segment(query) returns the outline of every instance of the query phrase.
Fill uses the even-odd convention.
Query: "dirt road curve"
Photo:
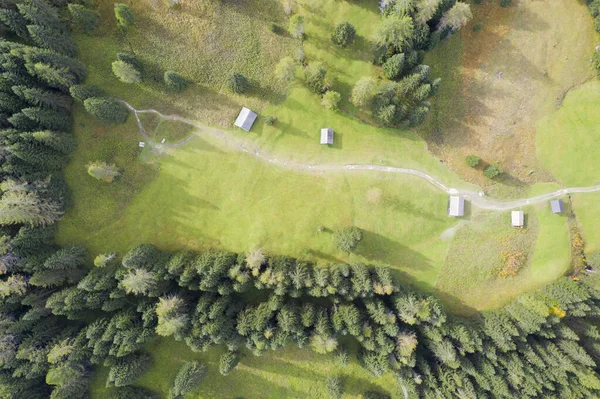
[[[164,119],[178,121],[199,128],[202,132],[212,134],[219,137],[235,147],[240,151],[247,153],[267,162],[286,168],[296,170],[325,172],[330,171],[370,171],[386,173],[393,173],[416,176],[425,180],[450,195],[460,195],[477,207],[484,209],[502,211],[514,209],[529,205],[547,201],[558,196],[575,193],[588,193],[600,191],[600,185],[585,187],[566,188],[552,192],[533,197],[510,201],[497,200],[484,196],[480,196],[478,192],[461,190],[448,187],[440,181],[426,173],[419,170],[379,165],[357,164],[333,165],[329,164],[303,164],[274,158],[267,154],[261,152],[259,148],[248,148],[238,142],[226,132],[216,129],[193,120],[176,115],[165,115],[154,109],[138,110],[125,101],[117,99],[122,103],[133,113],[136,119],[141,133],[146,141],[154,147],[161,149],[175,148],[183,145],[192,139],[195,135],[176,143],[170,144],[160,144],[153,141],[147,134],[139,117],[143,113],[153,113]]]

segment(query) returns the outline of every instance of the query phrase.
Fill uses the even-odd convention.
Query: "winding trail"
[[[424,172],[414,169],[368,164],[344,164],[340,165],[328,164],[305,164],[274,158],[267,154],[261,152],[259,148],[249,148],[225,132],[184,117],[177,115],[165,115],[154,109],[138,110],[124,100],[116,99],[122,103],[134,114],[141,133],[145,140],[158,149],[167,149],[176,148],[184,145],[192,139],[195,135],[173,144],[162,144],[154,142],[147,134],[140,119],[138,114],[150,113],[158,115],[162,119],[177,121],[193,126],[220,138],[235,147],[240,151],[252,155],[260,160],[286,168],[295,170],[310,171],[370,171],[401,174],[415,176],[423,179],[450,195],[460,195],[477,207],[489,210],[504,211],[544,202],[562,195],[577,193],[590,193],[600,191],[600,185],[581,187],[566,188],[533,197],[510,201],[504,201],[480,196],[479,192],[466,190],[461,190],[448,187],[434,177]]]

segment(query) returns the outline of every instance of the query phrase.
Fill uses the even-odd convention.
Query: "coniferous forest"
[[[69,195],[61,170],[76,145],[71,131],[71,91],[78,102],[91,98],[113,104],[96,90],[80,85],[86,76],[86,67],[76,59],[77,49],[55,8],[40,0],[3,3],[0,16],[6,28],[0,46],[1,199],[0,206],[0,398],[87,398],[92,370],[101,364],[109,369],[107,385],[115,387],[114,394],[120,398],[150,397],[152,393],[130,386],[152,365],[144,346],[159,335],[184,341],[192,351],[202,352],[217,344],[229,348],[220,360],[220,373],[227,374],[236,367],[243,347],[257,356],[290,344],[342,358],[349,356],[339,338],[349,335],[359,343],[359,362],[376,377],[391,371],[397,376],[398,390],[407,398],[590,398],[600,396],[600,382],[597,365],[600,360],[600,285],[595,275],[561,279],[534,292],[519,296],[502,309],[484,312],[474,318],[461,318],[447,314],[437,298],[393,279],[389,269],[361,264],[332,264],[322,267],[289,257],[268,255],[258,251],[247,255],[221,251],[166,253],[150,245],[139,245],[120,258],[113,254],[100,255],[89,265],[86,248],[75,246],[59,248],[54,243],[54,224],[67,209]],[[189,366],[188,375],[203,373],[197,366]],[[177,388],[174,397],[186,390]]]

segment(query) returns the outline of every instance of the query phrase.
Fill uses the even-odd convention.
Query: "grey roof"
[[[512,211],[511,214],[511,223],[513,227],[523,227],[524,225],[524,211],[520,210],[516,211]]]
[[[253,124],[257,117],[257,114],[245,107],[243,107],[238,116],[234,124],[234,125],[243,129],[249,132]]]
[[[554,200],[550,201],[551,209],[553,213],[562,213],[564,210],[564,204],[561,198],[556,200]]]
[[[333,144],[334,129],[330,128],[322,128],[321,130],[321,134],[320,143],[323,144],[329,144],[329,145]]]
[[[459,217],[464,216],[464,204],[465,202],[463,197],[459,196],[451,196],[450,198],[448,211],[448,215],[450,216]]]

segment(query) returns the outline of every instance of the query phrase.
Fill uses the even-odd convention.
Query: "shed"
[[[451,196],[449,201],[448,214],[449,216],[456,217],[460,217],[464,216],[464,207],[465,201],[463,197],[459,196]]]
[[[512,227],[519,227],[519,228],[524,226],[524,211],[520,210],[516,211],[512,211],[511,214],[511,223]]]
[[[331,128],[322,128],[321,130],[321,134],[320,143],[323,144],[332,145],[333,143],[334,130]]]
[[[253,124],[257,117],[257,114],[245,107],[243,107],[238,116],[234,124],[236,126],[241,128],[246,131],[250,131]]]
[[[551,209],[554,214],[558,214],[563,212],[564,210],[564,204],[562,200],[560,199],[556,199],[558,200],[554,200],[550,201]]]

